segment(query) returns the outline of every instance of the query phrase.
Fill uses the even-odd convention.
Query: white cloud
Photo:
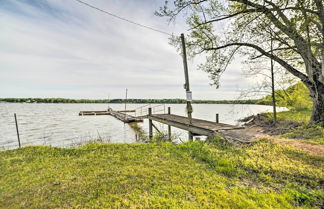
[[[125,88],[130,88],[130,98],[184,98],[183,86],[184,80],[182,61],[174,48],[168,44],[167,36],[119,20],[86,7],[74,1],[52,0],[47,0],[48,5],[36,6],[28,1],[12,0],[11,4],[1,9],[0,23],[1,27],[0,42],[0,97],[56,97],[79,98],[106,98],[109,93],[111,98],[123,97]],[[194,61],[190,66],[190,75],[194,98],[201,99],[232,99],[238,96],[237,90],[249,84],[242,77],[240,63],[232,64],[222,78],[221,88],[217,90],[209,85],[210,82],[206,73],[195,70],[196,65]],[[154,16],[154,10],[160,6],[159,1],[116,1],[102,1],[88,0],[88,2],[143,24],[158,28],[165,31],[178,33],[184,29],[182,25],[168,26],[165,20]]]

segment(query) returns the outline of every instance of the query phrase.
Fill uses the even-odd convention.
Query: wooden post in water
[[[171,127],[172,126],[168,125],[168,140],[171,141]],[[170,116],[171,112],[171,107],[168,107],[168,113]]]
[[[125,113],[127,109],[127,97],[128,89],[126,88],[125,102]]]
[[[128,89],[126,87],[126,91],[125,102],[125,119],[126,121],[126,117],[127,103],[127,97]]]
[[[19,148],[21,148],[21,146],[19,132],[17,120],[16,113],[14,113],[16,128],[18,140]]]
[[[152,139],[153,137],[153,128],[152,121],[153,120],[149,119],[149,139]],[[151,116],[152,114],[152,108],[148,108],[148,115]]]
[[[216,117],[216,123],[219,123],[219,114],[217,112]]]
[[[184,86],[186,90],[187,104],[187,112],[189,121],[189,125],[193,124],[192,123],[192,113],[193,111],[191,103],[192,98],[190,89],[189,78],[187,61],[186,50],[184,34],[183,33],[181,34],[182,50],[183,62],[185,77],[185,86]],[[193,136],[191,132],[189,132],[189,140],[193,140]]]

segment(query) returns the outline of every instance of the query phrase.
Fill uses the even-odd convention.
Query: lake
[[[136,132],[127,124],[125,124],[111,116],[106,115],[102,116],[79,116],[78,113],[83,110],[106,110],[108,106],[116,110],[124,110],[125,104],[48,104],[0,103],[0,149],[13,149],[18,147],[16,130],[15,126],[14,113],[17,114],[20,136],[22,146],[35,145],[47,145],[63,147],[67,147],[98,140],[105,142],[124,143],[133,143],[138,142]],[[193,117],[206,120],[215,121],[215,114],[219,113],[220,122],[234,125],[238,124],[238,120],[244,117],[254,114],[273,111],[271,106],[255,105],[245,105],[237,104],[233,105],[227,104],[193,104]],[[166,104],[164,105],[152,104],[154,113],[162,113],[167,112],[167,108],[171,106],[171,113],[186,116],[186,104]],[[138,108],[148,104],[127,104],[127,109],[136,109],[136,115],[144,114],[148,107]],[[179,129],[172,128],[172,133],[174,137],[183,141],[187,139],[188,133]],[[148,130],[148,119],[141,123],[139,123],[139,127],[147,134]],[[154,123],[160,130],[167,130],[166,126],[158,123]],[[278,111],[286,110],[286,108],[278,108]]]

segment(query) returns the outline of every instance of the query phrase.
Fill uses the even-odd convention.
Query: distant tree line
[[[21,103],[125,103],[125,99],[110,99],[112,100],[104,99],[77,99],[55,98],[0,98],[0,102]],[[263,102],[259,100],[193,100],[193,103],[198,104],[267,104],[267,102]],[[126,103],[159,103],[178,104],[182,104],[186,103],[186,100],[182,99],[127,99]]]
[[[76,99],[58,98],[0,98],[0,102],[20,103],[107,103],[110,101],[107,99],[100,99],[96,100],[84,99]]]

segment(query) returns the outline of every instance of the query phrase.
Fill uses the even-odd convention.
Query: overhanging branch
[[[267,51],[267,53],[269,53],[277,51],[288,50],[294,49],[297,47],[281,47],[283,48],[278,48],[271,50]],[[251,58],[253,59],[256,59],[266,55],[262,54],[260,55],[259,55],[255,57]]]
[[[243,46],[252,48],[258,51],[262,54],[270,58],[271,58],[282,66],[288,71],[294,75],[302,80],[302,81],[311,85],[307,76],[293,67],[285,61],[280,58],[279,57],[265,51],[265,50],[258,46],[254,44],[248,43],[230,43],[222,46],[211,48],[207,48],[203,50],[209,51],[214,50],[218,50],[233,46]]]

